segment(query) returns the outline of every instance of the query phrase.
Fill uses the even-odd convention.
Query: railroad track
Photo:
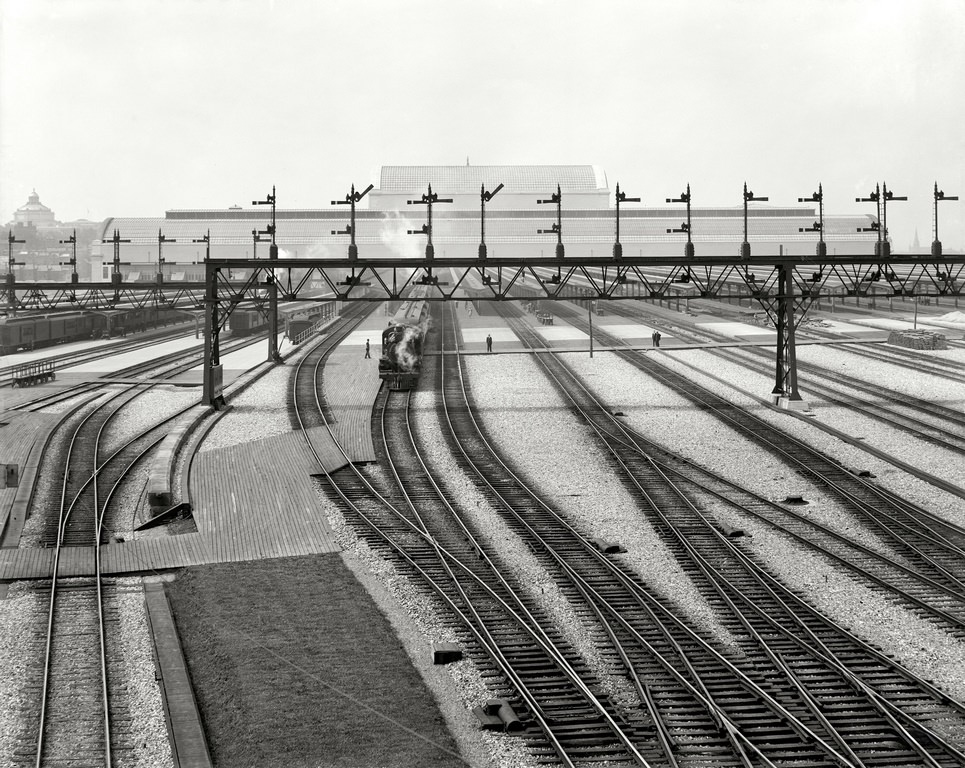
[[[178,323],[172,329],[157,333],[144,332],[138,334],[138,339],[118,340],[93,348],[57,353],[44,357],[42,361],[52,363],[58,371],[65,366],[69,367],[145,348],[167,340],[189,335],[193,330],[182,327],[187,323]],[[20,365],[0,366],[0,387],[11,386],[13,373]]]
[[[335,422],[335,418],[324,398],[318,395],[324,391],[324,364],[329,354],[373,309],[375,305],[352,303],[342,313],[320,341],[313,346],[299,361],[293,374],[293,390],[288,406],[288,417],[293,430],[306,430],[316,427],[322,427]],[[319,407],[315,409],[299,404],[310,404],[314,403]]]
[[[793,504],[777,504],[705,469],[697,464],[670,452],[634,432],[633,443],[663,472],[672,478],[689,496],[707,504],[721,503],[750,516],[797,540],[801,545],[812,549],[878,587],[891,593],[888,599],[898,599],[923,618],[941,625],[954,636],[965,637],[965,594],[931,580],[910,566],[900,558],[892,557],[859,543],[829,527],[795,511]]]
[[[921,433],[927,434],[928,429],[939,430],[960,444],[965,418],[959,411],[906,395],[835,371],[829,372],[819,366],[797,361],[798,370],[829,380],[833,386],[819,386],[812,378],[807,385],[823,396],[834,397],[834,384],[845,384],[848,388],[871,396],[881,403],[890,404],[892,417],[900,423],[902,419],[901,408],[931,415],[936,420],[924,424],[919,418],[910,417],[908,426]],[[951,360],[941,360],[897,347],[886,347],[880,343],[869,349],[853,344],[846,347],[849,353],[877,361],[892,364],[920,374],[927,374],[958,382],[965,376],[965,364]],[[618,301],[609,306],[611,314],[647,323],[665,325],[666,319],[652,317],[638,307],[630,308]],[[673,332],[676,336],[699,342],[718,341],[732,341],[729,337],[677,326]],[[752,346],[743,353],[727,349],[714,349],[713,353],[746,364],[748,355],[769,360],[773,354]],[[841,338],[840,334],[830,334],[802,329],[798,333],[819,338]],[[769,375],[773,375],[773,363],[754,367]],[[571,310],[563,308],[561,313],[569,318],[574,316]],[[853,402],[847,402],[848,407],[853,407]],[[868,415],[875,416],[873,409]]]
[[[142,362],[114,372],[104,378],[117,379],[128,379],[146,376],[149,372],[167,371],[184,372],[199,364],[202,360],[203,351],[192,349],[168,356],[166,364],[159,367],[157,360]],[[54,405],[60,404],[91,393],[95,394],[106,385],[99,377],[91,380],[70,385],[11,406],[8,410],[21,410],[37,412]],[[241,349],[265,339],[264,337],[244,337],[246,338],[224,345],[221,349],[222,356]],[[145,381],[139,386],[146,386],[152,382]]]
[[[819,743],[831,748],[824,758],[859,765],[892,764],[955,765],[963,755],[927,725],[962,718],[965,708],[825,619],[753,563],[713,525],[672,481],[633,445],[634,436],[589,395],[554,355],[539,355],[539,360],[610,452],[625,481],[669,545],[728,623],[751,663],[750,672],[775,699],[788,705],[812,731]],[[526,324],[514,322],[515,329],[525,337],[535,336]],[[882,744],[891,746],[891,754],[883,755]]]
[[[965,530],[933,513],[859,477],[836,461],[823,455],[804,442],[781,431],[766,421],[742,409],[646,356],[635,352],[617,349],[615,354],[680,394],[696,406],[710,412],[737,431],[784,460],[814,482],[836,496],[868,533],[930,578],[956,592],[961,592],[965,586]],[[621,346],[620,341],[595,328],[598,338],[617,347]],[[586,329],[574,311],[567,319],[576,327]]]
[[[515,708],[537,714],[532,719],[571,760],[658,760],[660,753],[652,720],[641,716],[631,724],[602,692],[599,681],[568,643],[543,608],[522,597],[522,589],[503,575],[511,569],[462,522],[463,515],[454,508],[426,466],[412,425],[409,393],[394,393],[384,396],[381,419],[380,459],[392,470],[392,489],[383,492],[393,507],[407,513],[409,522],[446,553],[430,551],[416,562],[436,584],[458,583],[447,600],[458,607],[473,636],[484,639],[483,647],[503,658],[513,689],[509,696]]]
[[[537,725],[548,741],[544,754],[567,763],[607,754],[612,760],[640,759],[676,765],[678,755],[719,765],[758,765],[780,760],[802,764],[879,765],[890,764],[955,765],[962,756],[936,734],[871,691],[832,655],[820,659],[826,668],[814,673],[816,651],[770,618],[766,610],[754,616],[759,626],[732,607],[734,625],[755,653],[746,672],[681,622],[665,599],[649,594],[633,575],[621,572],[593,541],[575,531],[524,486],[492,451],[474,445],[482,433],[471,434],[472,410],[457,361],[440,360],[451,444],[497,506],[574,599],[603,624],[601,635],[609,638],[613,657],[624,663],[640,694],[641,709],[625,721],[643,722],[641,746],[620,756],[616,742],[632,741],[636,734],[615,718],[608,737],[593,731],[577,710],[564,739],[552,730],[553,720],[541,721],[542,709],[510,667],[500,670],[515,701],[528,709],[530,730]],[[469,564],[492,564],[489,570],[499,573],[498,563],[470,529],[455,526],[460,517],[444,500],[446,496],[428,484],[415,461],[417,440],[398,420],[386,430],[386,454],[405,462],[397,472],[395,484],[381,485],[381,493],[361,474],[336,473],[326,490],[369,529],[366,537],[381,549],[390,548],[448,604],[463,628],[473,628],[474,606],[483,608],[478,620],[492,620],[493,607],[506,601],[483,587],[495,577],[471,577]],[[952,707],[949,715],[940,692],[915,690],[917,704],[936,718],[959,716]],[[784,608],[799,635],[804,625],[819,638],[817,657],[827,640],[804,620],[813,618],[802,605]],[[518,618],[513,647],[539,626],[538,614],[528,610]],[[730,582],[730,594],[721,583],[708,593],[718,601],[734,600],[748,584]],[[474,638],[496,661],[503,661],[498,647],[487,646],[481,623]],[[841,705],[830,713],[812,692],[814,687]],[[908,694],[902,683],[915,687],[899,674],[885,684]],[[457,572],[466,586],[445,598]],[[574,738],[585,749],[575,758],[568,748]],[[777,636],[783,644],[776,652],[770,646]],[[852,720],[858,703],[860,726]],[[842,687],[851,694],[837,697]]]
[[[472,458],[485,453],[472,443],[485,440],[479,431],[454,422],[471,419],[472,408],[455,396],[452,443],[480,483],[535,552],[544,554],[548,566],[568,588],[574,602],[586,602],[605,628],[615,659],[626,665],[626,674],[637,682],[640,697],[665,736],[668,755],[681,754],[723,765],[729,760],[745,764],[794,759],[809,764],[853,764],[847,741],[822,715],[799,681],[792,677],[783,689],[769,679],[753,680],[765,666],[761,660],[752,665],[753,675],[742,671],[705,640],[681,623],[672,607],[599,553],[595,544],[574,531],[500,462],[494,451],[487,462]]]
[[[385,495],[361,472],[353,468],[333,473],[326,481],[326,490],[366,532],[362,535],[381,550],[393,552],[444,603],[463,632],[489,657],[484,665],[500,678],[494,685],[494,694],[509,699],[521,712],[519,721],[507,715],[506,728],[524,730],[528,738],[537,739],[546,751],[570,767],[578,760],[603,759],[649,765],[635,745],[647,724],[624,722],[606,696],[596,690],[591,674],[555,630],[547,629],[549,622],[536,619],[477,544],[464,540],[464,529],[454,527],[455,516],[419,461],[404,424],[409,410],[397,402],[402,395],[382,395],[386,413],[382,455],[392,456],[397,478],[407,478]],[[315,384],[296,385],[296,392],[308,395],[315,404],[312,416],[299,406],[304,433],[314,420],[324,421],[325,408],[320,404],[319,389]],[[318,366],[306,359],[305,366],[314,371]],[[315,373],[305,378],[314,382]]]
[[[960,382],[965,374],[965,363],[953,360],[924,355],[914,350],[893,346],[876,345],[875,350],[855,346],[848,350],[859,356],[879,361],[888,362],[909,370],[956,382]],[[840,335],[827,334],[811,330],[810,334],[818,337],[829,338],[841,338]]]
[[[100,527],[100,543],[109,543],[111,534],[117,528],[129,528],[130,519],[120,520],[121,511],[111,501],[124,479],[139,463],[144,461],[165,436],[168,425],[195,405],[188,405],[136,432],[120,444],[108,450],[106,436],[108,429],[125,408],[135,408],[137,399],[163,381],[193,368],[197,364],[196,353],[189,351],[172,360],[166,361],[157,375],[149,382],[121,385],[106,402],[97,402],[109,396],[93,387],[104,385],[91,382],[84,391],[91,394],[76,411],[76,423],[68,447],[54,448],[53,455],[45,456],[45,475],[58,479],[68,509],[61,517],[47,516],[41,543],[44,547],[67,546],[92,546],[95,525]],[[130,367],[128,376],[158,370],[157,362],[149,362]]]
[[[56,514],[45,514],[42,544],[54,550],[46,632],[30,638],[40,663],[29,688],[35,698],[24,714],[25,726],[14,760],[14,766],[113,765],[116,757],[136,748],[133,724],[137,708],[126,687],[123,652],[117,643],[120,599],[126,589],[115,580],[102,578],[100,567],[100,544],[108,542],[119,513],[112,501],[123,480],[163,438],[165,427],[194,404],[163,418],[106,448],[107,434],[116,416],[143,394],[145,385],[131,384],[110,393],[89,391],[87,398],[64,422],[70,433],[62,448],[44,456],[51,475],[59,479],[59,504],[52,505]],[[60,576],[61,563],[79,551],[92,558],[92,576],[68,579]],[[180,361],[165,361],[163,376],[172,376],[196,366],[196,354],[186,353]],[[150,364],[136,366],[139,374],[149,369]]]
[[[808,379],[800,388],[807,393],[817,396],[834,405],[844,407],[892,427],[897,428],[916,438],[949,451],[965,454],[965,414],[946,406],[912,397],[835,372],[828,371],[818,366],[798,361],[798,372],[808,374]],[[773,363],[764,360],[768,353],[758,349],[734,350],[721,349],[712,351],[716,355],[765,375],[773,375]]]
[[[101,576],[99,545],[107,502],[80,505],[66,482],[62,485],[54,548],[54,560],[49,588],[48,619],[44,641],[36,642],[42,662],[28,688],[35,695],[34,706],[25,713],[26,729],[14,757],[14,766],[102,765],[111,768],[116,750],[134,749],[132,723],[136,707],[124,684],[123,658],[113,639],[118,636],[119,612],[117,588]],[[90,547],[93,555],[93,574],[89,577],[64,579],[60,574],[61,561],[76,547]],[[76,430],[67,449],[68,461],[84,436],[83,430]]]

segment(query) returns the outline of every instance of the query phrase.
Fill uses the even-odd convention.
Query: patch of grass
[[[241,768],[271,766],[318,768],[440,766],[465,766],[435,702],[386,619],[339,557],[326,555],[196,567],[183,571],[168,590],[215,765]]]

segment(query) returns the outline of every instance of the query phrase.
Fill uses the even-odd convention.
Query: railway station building
[[[424,254],[426,235],[416,234],[427,221],[427,206],[420,202],[430,186],[439,199],[432,209],[432,236],[436,257],[475,258],[480,243],[481,191],[501,190],[485,205],[485,240],[490,258],[554,255],[556,233],[547,233],[556,222],[556,203],[546,203],[560,188],[562,239],[567,255],[602,256],[611,254],[616,232],[615,190],[610,189],[604,169],[591,165],[444,166],[382,166],[378,183],[356,206],[356,242],[361,258],[418,257]],[[108,280],[114,247],[109,241],[115,231],[127,242],[120,247],[126,280],[154,281],[158,269],[159,231],[166,280],[202,279],[205,244],[198,241],[209,232],[211,258],[268,258],[268,241],[257,233],[268,226],[270,214],[268,206],[232,207],[221,209],[170,209],[163,216],[111,218],[103,222],[100,245],[95,244],[91,280]],[[325,258],[346,256],[349,237],[344,232],[349,218],[349,205],[329,205],[315,209],[277,209],[276,214],[276,242],[282,257]],[[748,210],[748,239],[755,253],[814,254],[817,234],[798,230],[812,227],[819,217],[815,203],[782,207],[750,203]],[[625,256],[670,255],[681,251],[687,236],[667,231],[680,228],[687,214],[682,204],[656,207],[625,203],[620,207],[620,238]],[[692,208],[691,236],[698,255],[734,255],[743,240],[743,206]],[[827,252],[874,253],[875,235],[857,232],[875,220],[871,215],[824,216]]]

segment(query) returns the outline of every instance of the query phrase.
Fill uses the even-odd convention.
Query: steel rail
[[[466,528],[460,516],[449,503],[443,491],[439,487],[424,461],[420,451],[415,456],[421,465],[425,474],[432,484],[442,504],[446,507],[450,516],[470,540],[475,540],[475,535]],[[517,599],[520,609],[529,619],[539,634],[538,643],[556,658],[558,664],[569,666],[562,654],[553,646],[553,642],[539,623],[522,601]],[[501,581],[509,594],[515,597],[516,591],[502,575],[500,571],[487,555],[481,545],[480,548],[495,577]],[[606,711],[601,708],[601,713],[607,720],[615,731],[623,738],[622,732]],[[573,680],[580,687],[588,697],[594,696],[576,675]],[[413,446],[417,445],[410,421],[407,414],[407,423],[409,430],[409,435]],[[665,726],[660,727],[658,717],[653,717],[659,731],[665,735]],[[635,750],[632,744],[626,740],[629,749]],[[666,755],[668,759],[672,759],[671,753],[667,750]],[[401,479],[396,472],[397,481],[401,484]],[[443,349],[443,356],[447,351]]]
[[[109,382],[100,377],[95,379],[66,386],[60,390],[11,406],[10,410],[23,410],[36,411],[100,388]],[[163,365],[173,366],[169,370],[176,373],[191,369],[201,362],[202,353],[195,348],[170,355]],[[126,378],[143,374],[145,372],[159,367],[156,359],[138,363],[110,374],[107,378]],[[223,346],[221,354],[225,355],[261,341],[262,337],[246,337],[240,341]],[[149,382],[142,382],[139,386],[146,386]],[[179,359],[183,360],[179,363],[175,363]]]
[[[573,766],[566,749],[555,736],[553,727],[541,713],[542,709],[537,698],[529,692],[528,687],[503,654],[494,638],[489,634],[486,621],[473,609],[472,602],[460,587],[463,604],[475,615],[475,622],[452,599],[441,584],[434,578],[407,552],[394,542],[386,531],[360,509],[332,479],[331,485],[347,506],[353,509],[372,531],[401,556],[451,608],[520,693],[545,735],[566,765]],[[450,552],[441,547],[434,537],[410,521],[361,474],[356,470],[356,474],[368,493],[412,532],[417,534],[432,546],[450,574],[452,581],[458,586],[459,582],[452,573],[451,566],[459,568],[485,593],[514,618],[518,625],[538,642],[546,643],[545,633],[533,630],[538,623],[527,610],[528,622],[482,579]],[[645,768],[650,765],[627,737],[561,654],[551,646],[544,649],[554,657],[558,666],[583,693],[602,718],[610,723],[610,727],[635,761]],[[324,418],[324,408],[319,398],[320,387],[315,386],[316,410]],[[336,446],[348,461],[344,450],[333,435]],[[316,363],[313,379],[318,377],[320,361]],[[513,595],[513,590],[506,585],[508,595]],[[314,453],[314,448],[309,442],[309,448]],[[304,424],[299,411],[299,421]],[[492,573],[498,578],[498,570]],[[304,365],[304,358],[298,366]]]
[[[952,563],[965,562],[965,550],[946,537],[922,524],[920,517],[951,532],[965,540],[965,530],[907,502],[895,504],[891,501],[895,496],[849,474],[848,480],[870,496],[875,502],[860,497],[827,474],[833,470],[840,475],[845,471],[836,467],[835,462],[818,453],[804,442],[790,435],[780,432],[780,443],[767,436],[777,434],[778,430],[767,421],[726,401],[721,397],[690,381],[685,382],[680,375],[633,352],[615,347],[614,353],[652,376],[681,395],[697,402],[742,434],[752,432],[751,437],[772,452],[804,470],[835,491],[839,497],[848,502],[872,526],[901,547],[908,547],[907,542],[884,524],[879,516],[883,516],[906,534],[933,545]],[[949,570],[932,555],[918,547],[913,553],[958,589],[965,589],[965,580]],[[792,448],[805,456],[819,460],[826,465],[827,470],[819,470],[787,448]],[[905,514],[911,521],[897,519],[899,514]],[[581,322],[574,320],[574,324],[579,328]],[[888,512],[889,504],[894,511]]]
[[[674,484],[658,468],[654,467],[679,500],[704,520],[711,535],[717,538],[723,546],[733,551],[753,577],[762,583],[765,578],[770,584],[776,585],[809,613],[817,615],[813,610],[771,577],[762,571],[730,541],[720,533]],[[861,687],[863,693],[869,697],[884,717],[890,721],[897,731],[908,737],[907,743],[929,761],[931,760],[917,740],[909,736],[896,718],[901,716],[910,722],[909,716],[882,697],[836,659],[833,654],[826,649],[826,662],[837,668],[851,681],[856,681]],[[560,363],[561,370],[566,371],[573,384],[584,392],[602,416],[618,430],[624,432],[629,440],[633,440],[625,425],[615,419],[611,414],[576,376],[572,374],[566,366]],[[709,576],[710,571],[716,571],[691,544],[686,536],[677,534],[682,546],[691,552],[691,556]],[[630,470],[614,447],[610,446],[613,456],[624,468],[626,476],[636,485],[642,495],[649,500],[649,495],[634,472]],[[586,412],[584,408],[571,397],[571,403],[583,416],[588,425],[598,434],[605,444],[609,445],[609,440],[605,437],[596,420]],[[734,611],[749,632],[758,639],[759,644],[770,654],[768,646],[746,620],[743,613],[737,610],[728,597],[721,592],[721,596],[731,605]],[[539,361],[557,383],[559,389],[568,394],[569,390],[560,379],[555,370],[551,370],[546,358],[542,356]],[[776,631],[788,632],[769,615],[744,599],[752,610],[762,615]],[[817,641],[817,637],[793,610],[785,611],[803,630]],[[664,517],[659,504],[650,499],[650,506],[662,517],[671,530],[676,530],[676,526]],[[943,746],[965,760],[965,756],[946,743]],[[718,578],[709,579],[719,593]],[[938,743],[942,740],[933,733],[928,736]],[[905,674],[917,683],[922,681],[917,676]],[[823,624],[831,624],[825,618],[819,617]],[[920,724],[911,721],[914,728],[921,728]],[[734,587],[735,591],[743,598],[742,591]],[[653,463],[647,455],[642,457],[648,462]],[[774,598],[784,603],[783,599],[774,594]],[[940,694],[942,699],[948,699],[944,694]],[[775,587],[767,587],[772,593]],[[842,740],[836,738],[839,744],[843,744]],[[797,640],[792,634],[792,639]]]
[[[303,433],[306,437],[306,443],[316,462],[329,478],[330,485],[346,507],[354,510],[376,535],[383,539],[389,547],[395,549],[398,555],[413,568],[450,608],[476,638],[482,648],[487,648],[486,641],[469,620],[448,596],[443,588],[404,551],[397,547],[388,537],[344,492],[324,468],[324,464],[307,436],[307,430],[303,429]],[[566,752],[552,734],[552,730],[541,715],[539,706],[533,706],[531,712],[567,768],[576,768],[575,764],[567,757]],[[320,386],[315,386],[316,408],[315,413],[320,414],[323,421],[328,426],[324,413],[325,409],[319,398]],[[388,508],[393,507],[377,490],[369,485],[369,491],[373,497]],[[494,661],[510,681],[515,679],[511,669],[503,669],[499,657],[495,656]],[[350,459],[329,426],[332,440],[345,459]],[[317,378],[322,361],[321,356],[316,362],[313,378]],[[296,412],[299,422],[303,424],[301,409],[296,407]],[[430,539],[410,523],[413,532]],[[303,358],[299,363],[296,373],[304,363],[307,358]],[[366,478],[362,477],[363,484],[369,484]],[[521,694],[526,698],[524,685]],[[400,521],[407,522],[404,517],[400,516]]]
[[[965,593],[948,586],[856,542],[852,541],[830,529],[776,504],[724,478],[719,476],[680,456],[674,455],[616,420],[612,420],[615,427],[627,437],[627,446],[634,445],[641,454],[649,457],[665,470],[683,476],[679,468],[675,469],[665,461],[654,458],[653,453],[672,457],[674,462],[750,497],[754,502],[789,516],[820,531],[886,565],[900,570],[931,588],[965,602]],[[687,481],[708,493],[763,520],[800,540],[804,540],[802,536],[769,518],[689,477]],[[923,608],[954,625],[961,625],[965,619],[954,616],[941,609],[924,602],[897,586],[888,583],[889,588]],[[883,580],[811,541],[806,542],[878,583],[884,584]],[[572,381],[591,396],[583,381],[577,378]],[[603,430],[609,440],[620,439],[616,434]]]
[[[943,426],[926,421],[915,415],[901,412],[893,405],[867,404],[851,395],[841,391],[841,387],[853,388],[866,393],[878,394],[887,391],[883,388],[863,387],[859,384],[837,381],[838,388],[812,380],[800,387],[802,391],[819,396],[832,405],[852,410],[874,420],[900,430],[911,436],[946,450],[965,455],[965,434],[957,434]],[[750,358],[738,352],[723,349],[711,351],[714,355],[762,374],[772,374],[770,367],[756,356]],[[812,375],[830,379],[838,374],[816,372],[812,366],[799,365],[799,370],[811,370]],[[965,426],[965,417],[951,411],[951,416],[944,417],[948,421]],[[911,403],[900,403],[905,407],[928,413],[927,409],[918,407]]]
[[[886,578],[871,572],[867,567],[834,552],[813,538],[815,532],[825,536],[886,568],[890,568],[926,587],[962,602],[965,610],[965,596],[905,565],[856,541],[850,539],[834,530],[743,488],[696,465],[688,465],[685,469],[708,476],[714,481],[749,497],[748,502],[741,502],[713,488],[706,482],[699,481],[679,467],[672,466],[668,461],[655,458],[648,452],[654,464],[666,474],[680,478],[674,484],[685,483],[773,527],[803,544],[814,549],[843,566],[885,588],[961,631],[965,630],[965,615],[957,616],[920,598]],[[811,537],[799,532],[748,505],[755,502],[777,514],[782,514],[811,529]],[[634,443],[642,442],[638,434],[634,432]],[[663,451],[659,446],[651,445],[650,450]],[[683,457],[673,457],[674,461],[687,462]]]
[[[754,438],[770,451],[815,477],[861,513],[868,524],[892,540],[896,540],[896,531],[886,525],[882,518],[907,536],[912,536],[934,546],[953,562],[965,562],[965,550],[937,532],[929,531],[897,517],[899,512],[912,517],[905,509],[888,512],[887,505],[889,501],[875,486],[861,482],[859,478],[849,476],[849,481],[859,484],[864,492],[881,503],[877,507],[828,475],[833,462],[825,457],[820,458],[829,468],[821,471],[800,456],[817,457],[813,448],[793,436],[782,433],[781,444],[767,435],[776,435],[777,429],[754,414],[740,409],[740,416],[757,427]],[[735,407],[694,384],[684,389],[679,378],[659,365],[647,366],[647,372],[676,391],[700,398],[700,403],[717,417],[744,434],[749,427],[733,415]],[[957,588],[965,590],[965,580],[950,570],[932,555],[918,548],[915,554]],[[638,363],[640,358],[617,351],[616,355]],[[944,520],[945,528],[953,527]],[[908,546],[902,538],[901,545]]]
[[[829,731],[830,736],[843,750],[844,756],[840,755],[809,726],[798,719],[778,702],[762,691],[757,695],[762,695],[775,706],[784,711],[788,721],[800,728],[799,735],[809,737],[826,749],[830,757],[844,765],[849,765],[853,753],[834,730]],[[625,473],[630,480],[635,483],[639,491],[656,513],[663,517],[659,504],[651,499],[649,494],[642,486],[629,468],[623,462],[618,452],[614,451],[608,440],[602,436],[602,431],[596,422],[577,401],[570,396],[570,404],[592,429],[599,435],[614,457],[624,468]],[[549,366],[548,358],[557,356],[552,354],[536,356],[540,364],[565,396],[569,395],[569,390],[559,377],[558,372]],[[623,426],[594,399],[601,414],[605,414],[612,424],[620,431]],[[529,330],[527,325],[510,323],[518,334],[527,334]],[[592,398],[592,394],[587,391],[584,385],[573,376],[576,386],[582,389]],[[683,546],[694,555],[698,554],[690,546],[683,536]],[[815,717],[820,722],[826,721],[818,712]],[[768,653],[766,645],[758,636],[758,640]],[[808,701],[807,697],[802,695],[803,700]]]
[[[517,485],[522,490],[576,540],[588,555],[613,572],[618,581],[635,595],[635,599],[647,601],[640,606],[648,611],[668,642],[675,648],[678,657],[693,677],[693,682],[680,674],[675,664],[644,638],[623,616],[621,611],[580,575],[553,546],[524,518],[516,512],[512,502],[506,499],[502,491],[488,481],[487,474],[472,461],[458,439],[454,441],[469,466],[473,467],[482,485],[488,487],[492,495],[499,499],[508,513],[542,545],[543,549],[582,590],[594,596],[601,606],[613,613],[615,621],[623,625],[642,646],[704,706],[732,742],[735,752],[750,765],[742,748],[745,744],[762,759],[767,760],[730,719],[727,714],[714,700],[679,644],[669,633],[663,622],[669,622],[734,674],[744,687],[802,729],[809,736],[814,736],[805,724],[796,723],[796,718],[682,622],[657,602],[611,563],[588,540],[541,500],[500,458],[498,452],[489,443],[480,427],[476,424],[477,438],[488,446],[491,453],[490,459],[498,463],[503,472],[514,478]],[[826,751],[841,765],[851,765],[846,759],[834,752],[830,745],[822,744]],[[468,404],[466,410],[470,420],[476,423]]]
[[[59,575],[60,559],[63,547],[63,537],[72,506],[65,509],[68,476],[65,471],[62,488],[60,511],[60,533],[56,546],[51,576],[51,589],[40,711],[36,752],[36,768],[42,768],[43,765],[48,697],[51,670],[57,590]],[[101,677],[102,700],[105,735],[105,768],[111,768],[112,764],[110,744],[110,715],[107,697],[107,669],[103,627],[101,580],[99,559],[95,559],[95,577],[97,584],[97,595],[100,653],[99,661]],[[68,464],[82,426],[97,412],[96,408],[84,417],[73,433],[68,449]],[[100,550],[96,538],[93,543],[95,550]]]
[[[620,726],[616,723],[545,632],[539,621],[518,597],[514,588],[502,575],[487,554],[484,559],[491,571],[490,576],[504,588],[507,594],[514,598],[515,607],[511,606],[477,575],[470,573],[530,636],[542,650],[550,656],[569,679],[593,705],[637,763],[643,766],[650,766]],[[505,657],[497,641],[489,631],[487,621],[477,611],[449,564],[450,559],[459,561],[455,555],[444,550],[426,526],[415,504],[407,492],[392,453],[388,449],[385,427],[386,408],[382,408],[382,433],[390,460],[389,464],[398,487],[402,493],[409,508],[417,518],[423,534],[432,545],[440,562],[456,587],[468,610],[478,623],[480,633],[486,636],[486,649],[496,653],[505,667],[512,670],[512,662]],[[414,451],[414,455],[435,491],[439,500],[470,541],[475,541],[475,535],[464,526],[457,512],[453,509],[436,483],[424,461],[411,430],[411,424],[406,406],[406,424]],[[528,692],[527,684],[514,672],[515,684]],[[529,695],[538,710],[543,710],[535,696]],[[460,568],[469,571],[468,567],[460,562]],[[485,551],[480,545],[477,551]]]

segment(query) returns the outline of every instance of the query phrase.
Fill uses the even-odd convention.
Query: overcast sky
[[[889,205],[888,222],[897,249],[908,246],[917,230],[923,246],[932,240],[932,184],[964,199],[940,206],[941,237],[947,248],[965,248],[965,3],[960,0],[659,0],[510,0],[506,2],[414,0],[0,0],[0,221],[9,221],[34,187],[60,219],[163,215],[164,209],[248,204],[276,187],[279,207],[324,207],[355,184],[377,183],[380,165],[495,164],[598,164],[610,182],[654,205],[692,185],[695,205],[740,206],[743,181],[774,205],[786,205],[824,185],[827,213],[874,212],[874,205],[854,203],[882,180],[910,201]]]

